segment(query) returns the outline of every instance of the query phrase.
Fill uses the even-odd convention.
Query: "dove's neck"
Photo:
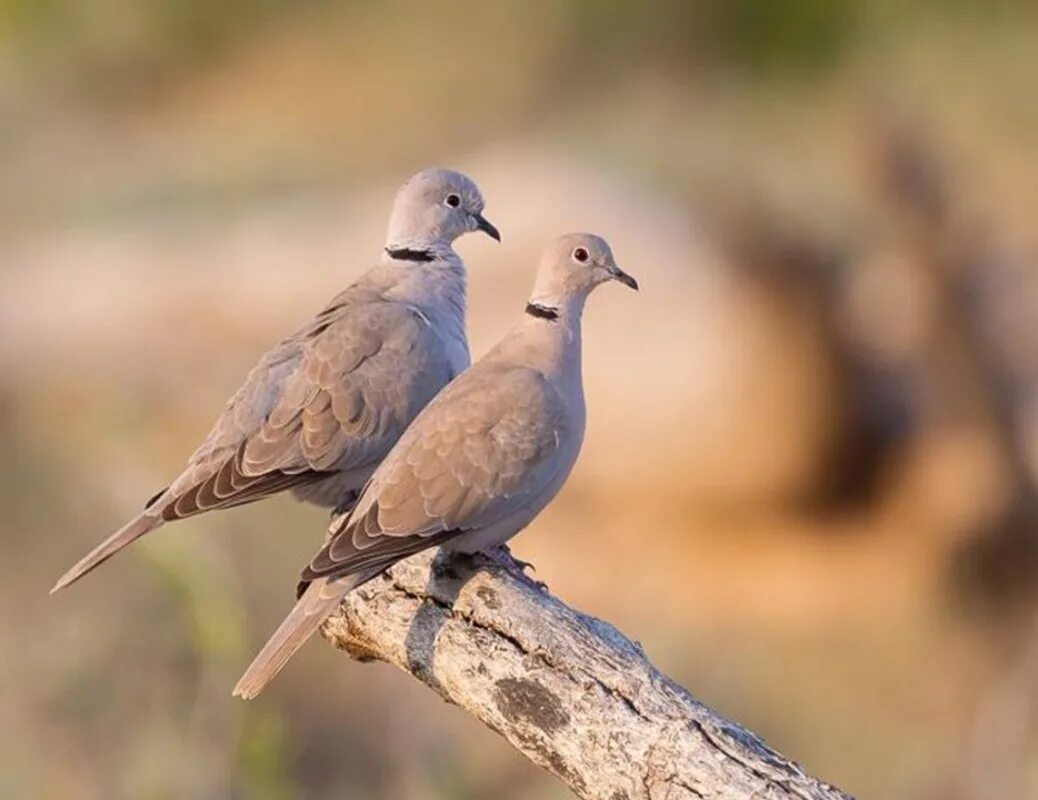
[[[448,261],[460,258],[450,243],[440,239],[431,240],[423,237],[410,237],[402,236],[389,238],[384,248],[382,258],[383,262],[392,261],[415,264],[428,263],[439,260]]]
[[[453,250],[449,255],[428,260],[412,261],[391,258],[383,269],[393,270],[393,286],[386,294],[394,300],[413,306],[425,317],[447,347],[457,373],[469,366],[470,358],[465,330],[466,304],[466,273],[463,261]]]
[[[586,295],[580,293],[564,297],[534,295],[527,304],[523,319],[516,330],[517,348],[524,365],[533,367],[563,387],[573,389],[581,397],[582,368],[581,319]]]

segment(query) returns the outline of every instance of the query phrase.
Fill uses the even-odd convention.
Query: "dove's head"
[[[399,189],[394,203],[387,233],[386,249],[434,250],[450,246],[454,240],[465,233],[480,230],[500,242],[500,233],[483,215],[484,201],[476,184],[467,176],[450,170],[431,168],[415,174]]]
[[[542,255],[531,300],[531,305],[557,310],[570,305],[574,300],[580,303],[597,286],[607,281],[615,280],[633,289],[639,289],[636,280],[617,265],[610,247],[605,240],[592,234],[574,233],[560,237],[549,244]]]

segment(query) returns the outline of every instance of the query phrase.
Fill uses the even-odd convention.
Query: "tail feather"
[[[345,578],[316,580],[310,584],[295,606],[247,669],[233,690],[233,695],[249,700],[256,697],[333,611],[348,592],[362,581],[356,575]]]
[[[80,560],[61,577],[49,592],[53,594],[79,579],[138,538],[161,525],[164,520],[153,511],[142,513],[106,539]]]

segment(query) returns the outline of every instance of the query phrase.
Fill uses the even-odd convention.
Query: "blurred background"
[[[254,704],[231,701],[230,687],[292,602],[297,571],[322,539],[327,514],[283,498],[166,527],[61,596],[46,597],[53,579],[174,475],[256,358],[377,259],[393,191],[412,172],[431,163],[463,169],[480,183],[505,243],[467,237],[472,351],[481,355],[521,313],[538,249],[553,235],[582,228],[604,234],[643,292],[602,289],[586,312],[587,446],[563,494],[513,546],[559,596],[640,640],[655,663],[703,700],[855,796],[888,800],[1003,800],[1038,796],[1038,6],[1025,2],[811,0],[643,3],[591,0],[563,3],[291,2],[287,0],[1,0],[0,18],[0,798],[566,798],[566,791],[487,730],[389,666],[356,664],[314,642]]]

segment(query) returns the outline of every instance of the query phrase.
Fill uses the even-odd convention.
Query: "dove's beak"
[[[639,286],[635,278],[618,267],[613,265],[607,269],[611,278],[636,291],[639,291]]]
[[[501,241],[501,235],[497,228],[491,223],[481,214],[474,214],[473,218],[476,224],[477,229],[482,231],[492,238],[499,242]]]

